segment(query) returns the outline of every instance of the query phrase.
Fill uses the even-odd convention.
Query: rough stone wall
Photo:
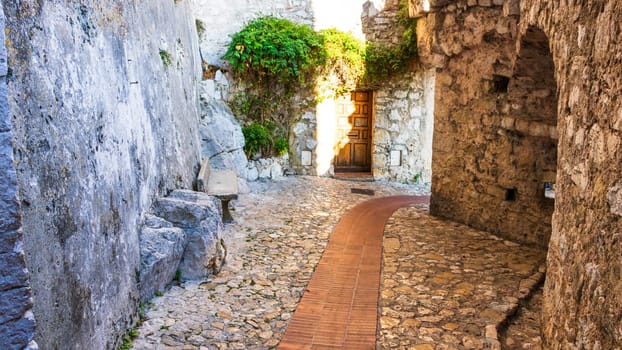
[[[556,113],[547,105],[555,95],[555,86],[552,78],[548,80],[548,86],[537,86],[530,75],[515,68],[518,14],[502,1],[456,1],[434,8],[418,22],[420,55],[424,64],[437,67],[433,152],[431,213],[445,217],[522,242],[546,246],[550,235],[553,200],[545,198],[545,182],[555,182],[556,152]],[[537,116],[519,107],[531,102],[543,115]],[[531,98],[538,93],[548,98]]]
[[[549,39],[558,87],[559,154],[553,231],[549,247],[547,276],[544,294],[544,329],[545,347],[551,349],[620,349],[622,341],[622,241],[619,236],[622,231],[622,108],[620,101],[622,90],[622,9],[618,0],[607,0],[584,2],[555,2],[536,0],[526,0],[521,3],[520,34],[527,35],[529,27],[542,29]]]
[[[4,13],[0,8],[0,167],[1,171],[0,180],[0,269],[2,273],[0,280],[0,349],[24,349],[34,338],[35,323],[32,311],[32,296],[23,248],[23,239],[21,210],[18,198],[18,187],[13,155],[13,139],[11,122],[9,115],[6,80],[7,70],[7,59],[5,41],[5,20]]]
[[[516,172],[507,166],[534,164],[532,160],[524,159],[524,151],[542,150],[532,159],[543,166],[531,170],[537,175],[521,181],[538,183],[551,180],[554,160],[556,195],[548,255],[548,264],[543,303],[544,347],[550,349],[619,349],[622,342],[622,244],[618,234],[622,231],[622,111],[619,100],[622,77],[622,11],[618,1],[568,2],[537,0],[493,0],[443,1],[432,1],[429,14],[417,10],[420,1],[414,1],[413,14],[425,18],[420,23],[422,57],[425,63],[438,68],[435,121],[432,208],[436,213],[488,229],[494,229],[499,215],[516,225],[539,244],[547,240],[535,224],[523,224],[537,218],[536,207],[516,208],[524,217],[518,220],[506,210],[510,204],[502,200]],[[529,185],[519,185],[515,202],[520,203]],[[539,212],[544,223],[551,210],[546,201]],[[517,136],[534,144],[524,143],[515,149]],[[503,77],[509,77],[507,92],[503,92]],[[557,154],[541,151],[552,147],[556,142]],[[521,232],[507,234],[520,240]],[[551,76],[555,83],[555,94],[550,87]],[[491,190],[496,182],[503,191]],[[548,55],[542,55],[542,48],[548,48]],[[505,162],[493,167],[493,160]]]
[[[376,92],[375,108],[373,148],[372,162],[373,166],[373,175],[375,179],[396,181],[400,182],[417,181],[430,182],[431,178],[433,120],[434,78],[434,71],[424,71],[420,66],[415,71],[385,83]]]
[[[77,2],[27,0],[3,2],[7,16],[9,64],[9,105],[15,139],[15,161],[24,216],[24,248],[34,294],[34,313],[38,323],[36,338],[47,349],[109,349],[118,346],[120,337],[136,318],[136,307],[138,298],[137,277],[139,262],[138,232],[143,213],[149,211],[155,197],[176,188],[192,188],[199,162],[197,81],[200,75],[196,34],[187,1],[129,2],[117,0],[88,0]]]
[[[384,82],[375,87],[374,136],[372,140],[372,171],[375,179],[404,182],[409,181],[418,181],[431,182],[432,138],[434,119],[434,71],[413,62],[407,73]],[[399,0],[388,0],[380,4],[366,2],[362,16],[363,30],[368,41],[394,45],[400,42],[403,29],[398,23]]]

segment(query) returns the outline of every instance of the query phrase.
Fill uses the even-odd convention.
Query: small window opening
[[[551,182],[545,182],[544,185],[544,192],[545,198],[554,199],[555,197],[555,183]]]
[[[493,92],[500,93],[507,93],[509,84],[510,78],[505,76],[499,75],[493,75]]]
[[[513,189],[506,189],[505,198],[506,201],[516,201],[517,197],[517,189],[515,188],[511,188]]]

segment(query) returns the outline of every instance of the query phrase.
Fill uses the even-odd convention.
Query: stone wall
[[[13,155],[13,137],[8,105],[6,79],[7,71],[7,59],[5,41],[5,20],[4,13],[0,8],[0,167],[1,171],[0,184],[1,193],[0,198],[0,269],[2,273],[0,280],[0,348],[9,350],[16,349],[22,349],[29,345],[35,347],[35,343],[30,343],[34,337],[35,323],[32,311],[32,293],[29,282],[29,278],[24,255],[21,210],[18,198],[18,187]]]
[[[376,92],[373,147],[372,163],[374,179],[404,182],[430,182],[431,178],[432,148],[432,139],[434,120],[433,110],[434,98],[434,80],[435,74],[433,70],[426,71],[420,66],[402,77],[384,83]]]
[[[535,0],[524,0],[521,4],[520,36],[526,39],[534,28],[544,32],[550,43],[558,89],[558,113],[559,153],[553,231],[549,247],[547,276],[544,293],[544,329],[545,347],[551,349],[581,348],[586,349],[620,349],[622,342],[622,242],[619,236],[622,229],[622,109],[620,102],[622,87],[622,33],[622,8],[617,0],[563,3]]]
[[[192,188],[199,164],[199,154],[197,81],[200,76],[197,36],[187,1],[165,1],[138,3],[115,0],[69,2],[27,0],[4,2],[7,21],[9,64],[9,105],[15,140],[15,162],[23,211],[24,247],[34,295],[34,314],[38,322],[36,338],[47,349],[107,349],[118,347],[120,337],[136,319],[138,295],[137,280],[140,256],[138,238],[143,213],[149,211],[155,198],[177,188]]]
[[[542,0],[427,1],[430,11],[423,11],[423,1],[414,0],[411,14],[419,16],[420,47],[424,63],[437,68],[432,203],[432,212],[523,241],[549,247],[543,305],[544,347],[552,349],[619,349],[622,342],[622,244],[618,235],[622,230],[622,184],[620,180],[622,161],[622,110],[619,103],[622,56],[622,11],[615,0],[587,2],[554,2]],[[542,183],[554,180],[556,192],[554,203],[542,199]],[[549,241],[547,229],[553,204],[552,232]]]
[[[456,1],[447,6],[432,8],[430,13],[420,19],[418,26],[421,58],[424,64],[437,67],[433,152],[431,213],[448,218],[519,241],[546,247],[550,234],[554,200],[545,197],[545,183],[554,183],[557,151],[556,110],[549,105],[555,104],[555,86],[550,65],[541,67],[548,75],[526,69],[541,61],[550,62],[546,41],[525,43],[524,61],[516,62],[517,25],[519,17],[500,1]],[[521,108],[526,105],[532,105],[530,110]]]
[[[434,88],[435,74],[434,69],[427,69],[413,60],[406,73],[375,85],[375,105],[372,165],[372,171],[375,179],[405,182],[420,181],[431,182],[432,139],[434,120]],[[400,4],[400,0],[388,0],[380,4],[369,2],[365,4],[362,16],[363,30],[368,41],[390,45],[397,45],[402,39],[403,27],[399,25],[398,13]]]

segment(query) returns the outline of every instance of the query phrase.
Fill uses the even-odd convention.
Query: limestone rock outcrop
[[[147,300],[152,297],[156,292],[163,291],[168,284],[174,279],[187,242],[186,233],[181,229],[173,226],[173,224],[159,217],[147,214],[139,236],[140,244],[140,254],[141,258],[140,263],[139,279],[140,297],[142,301]]]
[[[175,190],[167,197],[157,199],[155,207],[155,214],[183,230],[187,240],[179,266],[182,280],[200,279],[219,272],[226,258],[226,249],[223,242],[222,235],[223,226],[222,221],[222,212],[220,200],[204,193],[185,190]]]
[[[53,1],[1,1],[6,16],[8,59],[11,73],[8,78],[10,119],[1,125],[12,125],[15,144],[13,150],[23,216],[24,249],[34,300],[33,312],[37,322],[36,340],[47,349],[102,349],[119,347],[127,330],[138,318],[139,287],[137,283],[140,258],[139,236],[142,214],[149,211],[155,198],[175,188],[192,188],[200,160],[198,97],[197,79],[201,75],[196,30],[188,1],[131,2],[118,0]]]
[[[244,136],[242,132],[240,124],[236,120],[231,110],[223,100],[213,99],[209,99],[202,95],[201,106],[201,116],[200,131],[201,143],[201,155],[203,159],[210,159],[210,163],[213,168],[220,169],[235,169],[239,177],[245,178],[247,161],[246,157],[243,150],[244,144]]]

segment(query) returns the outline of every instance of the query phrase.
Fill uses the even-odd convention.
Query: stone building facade
[[[568,2],[532,0],[506,0],[420,1],[411,1],[412,14],[420,17],[419,33],[422,62],[437,68],[434,147],[431,211],[435,214],[459,221],[521,241],[548,247],[548,265],[544,294],[543,319],[545,348],[619,349],[622,342],[622,248],[620,239],[622,208],[621,172],[622,162],[622,111],[619,100],[622,74],[622,11],[617,1]],[[555,200],[544,198],[545,182],[554,183]]]

